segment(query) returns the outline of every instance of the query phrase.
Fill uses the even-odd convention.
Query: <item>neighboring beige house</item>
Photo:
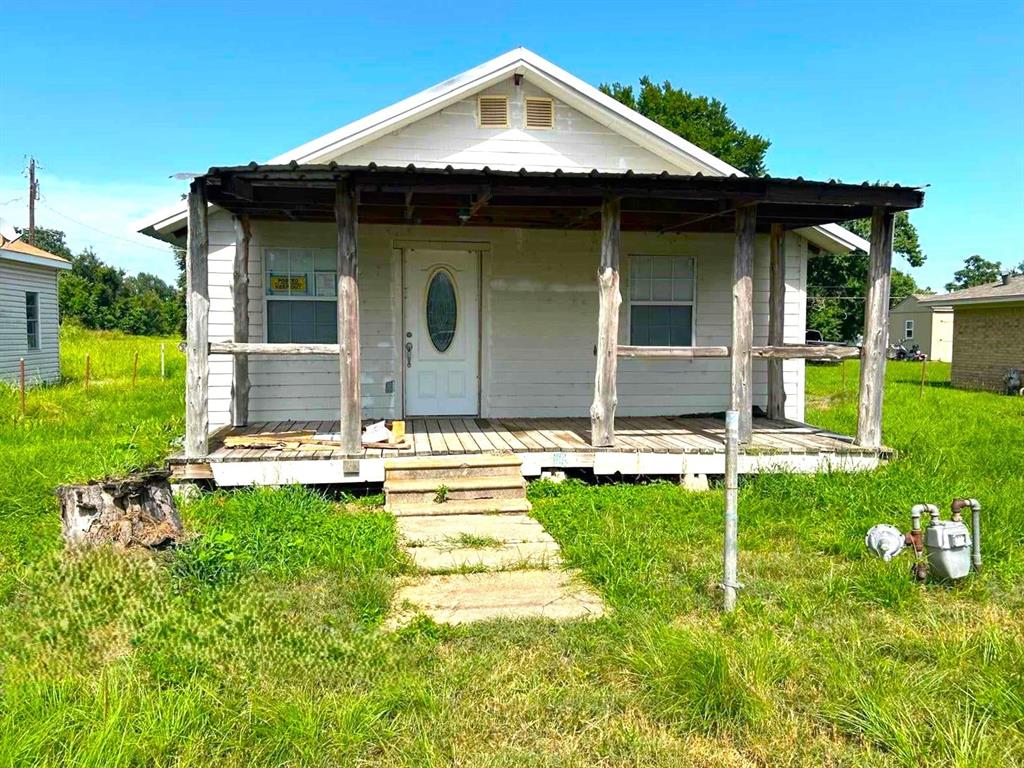
[[[954,387],[1004,392],[1006,387],[1006,377],[1011,369],[1017,369],[1024,377],[1024,275],[1005,275],[1001,281],[973,287],[963,290],[922,299],[921,304],[927,306],[952,306],[954,313],[953,353],[951,381]]]
[[[952,362],[953,318],[953,308],[949,306],[937,306],[920,304],[922,300],[931,297],[925,294],[909,295],[890,310],[889,338],[891,343],[904,340],[908,349],[915,344],[930,360]]]
[[[60,271],[71,269],[70,262],[16,238],[9,239],[0,233],[0,381],[16,382],[19,376],[20,360],[25,359],[26,380],[30,383],[54,381],[60,377],[58,322],[57,278]]]

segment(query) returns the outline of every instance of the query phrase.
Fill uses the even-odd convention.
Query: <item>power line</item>
[[[143,248],[159,252],[167,255],[172,246],[169,245],[165,248],[150,245],[108,232],[74,218],[53,208],[44,197],[40,203],[53,213],[69,221],[108,237],[114,239],[124,242],[139,248]]]

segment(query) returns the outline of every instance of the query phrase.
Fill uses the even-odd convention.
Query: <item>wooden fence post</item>
[[[91,363],[90,354],[86,352],[85,359],[84,389],[88,389],[90,383]]]
[[[165,344],[161,342],[160,347],[160,375],[161,379],[165,379]]]
[[[132,381],[132,386],[133,390],[136,387],[138,371],[139,353],[137,349],[134,354],[133,366]]]
[[[26,411],[26,385],[25,362],[24,358],[19,358],[19,381],[20,399],[21,413],[24,418]]]

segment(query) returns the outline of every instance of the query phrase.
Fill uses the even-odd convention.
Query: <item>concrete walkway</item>
[[[465,514],[397,517],[397,522],[403,546],[423,575],[410,579],[399,588],[394,601],[395,608],[390,625],[401,626],[420,613],[442,623],[455,624],[499,618],[544,618],[564,620],[592,618],[602,615],[604,608],[601,598],[573,572],[563,569],[558,545],[537,521],[525,514]]]

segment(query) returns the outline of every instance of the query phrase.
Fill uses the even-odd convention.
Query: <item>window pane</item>
[[[318,249],[314,254],[314,259],[315,269],[319,271],[330,271],[332,272],[336,270],[338,261],[336,252],[328,249]]]
[[[651,280],[647,278],[634,277],[630,277],[630,296],[631,300],[646,301],[651,299]]]
[[[320,296],[334,297],[336,294],[337,278],[335,272],[317,271],[315,277],[315,295]]]
[[[657,301],[671,301],[673,297],[672,294],[672,279],[657,278],[653,280],[652,294],[651,299]]]
[[[457,303],[455,287],[451,277],[447,271],[441,269],[434,273],[428,288],[426,302],[426,318],[427,328],[432,344],[438,352],[445,352],[451,344],[455,334],[457,319]]]
[[[673,257],[673,277],[678,278],[693,278],[693,257]]]
[[[640,346],[690,346],[692,342],[692,308],[688,306],[662,305],[631,306],[631,343]]]
[[[650,277],[651,273],[651,257],[645,256],[630,256],[630,273],[631,279],[640,279]]]
[[[292,302],[284,301],[267,301],[267,338],[269,343],[287,343],[291,341],[290,315]]]
[[[693,301],[693,279],[673,279],[672,301]]]
[[[672,262],[670,257],[652,257],[652,276],[656,278],[672,278]]]
[[[337,322],[336,317],[337,307],[335,302],[315,301],[271,300],[267,302],[267,337],[269,343],[337,343]]]

